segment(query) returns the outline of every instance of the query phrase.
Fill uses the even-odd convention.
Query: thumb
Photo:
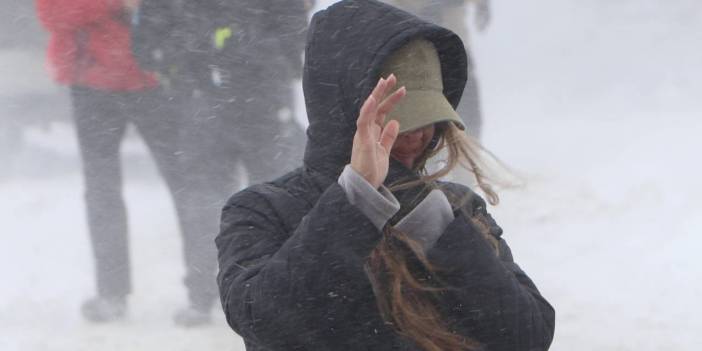
[[[385,148],[387,151],[389,153],[397,138],[398,137],[400,125],[396,120],[392,120],[387,123],[383,130],[380,138],[380,142],[381,146]]]

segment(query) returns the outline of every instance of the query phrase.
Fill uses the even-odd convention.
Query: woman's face
[[[428,126],[405,132],[400,134],[395,142],[391,151],[391,156],[406,166],[407,168],[412,169],[416,160],[422,155],[434,136],[435,131],[435,127],[433,124]]]

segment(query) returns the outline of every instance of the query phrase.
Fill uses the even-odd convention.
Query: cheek
[[[398,137],[392,149],[392,152],[400,153],[405,154],[421,154],[424,150],[430,143],[433,136],[434,132],[433,128],[425,130],[421,135],[406,135]]]
[[[405,154],[412,153],[420,152],[423,144],[423,140],[418,138],[417,139],[401,138],[397,140],[392,149],[393,152],[401,153]]]
[[[407,143],[402,139],[398,139],[393,146],[392,151],[394,152],[398,152],[403,153],[407,151],[409,149]]]
[[[433,133],[425,133],[422,137],[418,143],[418,147],[420,150],[420,152],[422,152],[428,147],[431,142],[433,137]]]

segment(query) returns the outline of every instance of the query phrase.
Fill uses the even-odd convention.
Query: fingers
[[[404,94],[404,88],[399,90],[392,94],[389,98],[385,99],[386,93],[396,86],[397,80],[393,73],[387,79],[381,78],[369,96],[361,107],[360,114],[357,120],[357,130],[362,133],[365,133],[370,126],[374,123],[382,124],[384,120],[384,116],[387,112],[379,114],[379,108],[380,102],[384,100],[383,105],[387,105],[384,110],[390,111]]]
[[[382,99],[385,93],[387,86],[387,81],[383,78],[381,77],[371,93],[370,96],[374,97],[377,101],[382,101]]]
[[[366,135],[369,129],[371,124],[375,120],[377,108],[377,102],[375,98],[371,95],[366,100],[361,108],[359,116],[357,120],[357,132],[362,135]]]
[[[377,101],[383,101],[390,90],[391,92],[397,82],[397,80],[393,73],[386,79],[381,77],[378,83],[374,89],[371,94]]]
[[[376,122],[381,124],[384,123],[385,116],[392,111],[395,107],[406,95],[406,88],[403,86],[392,94],[382,102],[379,106],[377,110],[376,116]]]
[[[384,128],[379,141],[382,147],[389,153],[397,138],[398,137],[400,125],[396,120],[391,120]]]

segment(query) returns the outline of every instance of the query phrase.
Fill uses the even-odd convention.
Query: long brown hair
[[[383,237],[368,258],[365,266],[366,272],[372,284],[378,307],[385,321],[393,326],[397,332],[411,340],[423,349],[429,351],[456,350],[477,350],[480,345],[477,341],[456,333],[443,319],[437,307],[437,293],[449,288],[434,273],[438,270],[427,260],[421,245],[401,231],[388,224],[383,231]],[[427,151],[417,162],[415,169],[421,175],[420,179],[390,186],[394,190],[411,188],[417,186],[434,186],[437,180],[447,175],[460,164],[474,176],[476,184],[486,196],[491,204],[496,205],[500,199],[491,185],[491,180],[486,176],[480,154],[485,151],[479,144],[452,123],[442,123],[437,126],[436,134],[440,135],[436,147]],[[472,221],[495,250],[497,255],[497,241],[489,232],[485,218],[479,213],[475,215],[465,205],[469,199],[469,194],[463,197],[447,196],[453,207],[462,211],[464,215]],[[427,174],[426,161],[445,150],[448,155],[443,167],[431,174]]]

